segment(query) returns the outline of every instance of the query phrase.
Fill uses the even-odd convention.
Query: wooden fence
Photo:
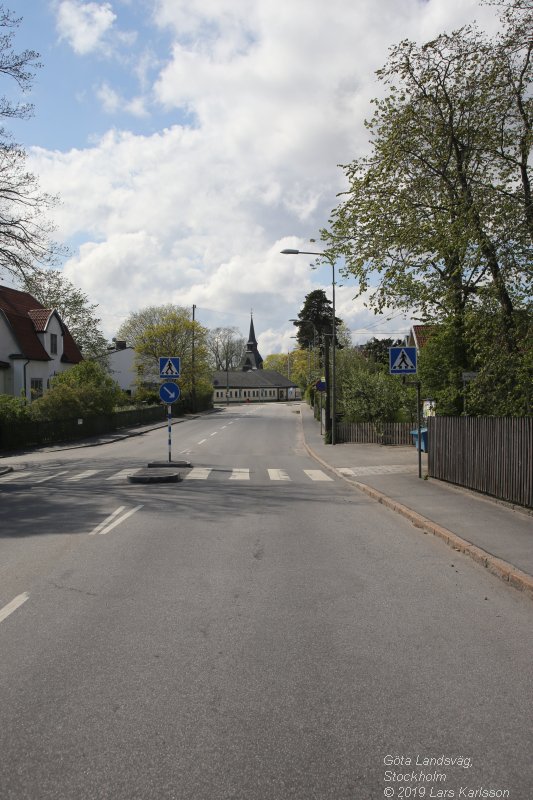
[[[360,423],[338,422],[336,429],[336,438],[339,443],[361,443],[391,445],[413,445],[413,438],[410,432],[416,428],[416,424],[410,423],[381,423],[377,425],[373,423]]]
[[[533,418],[459,417],[430,417],[428,421],[429,452],[428,467],[430,477],[446,481],[516,504],[533,508]]]

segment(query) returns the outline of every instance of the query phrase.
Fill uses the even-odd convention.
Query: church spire
[[[250,330],[245,354],[241,363],[241,369],[244,371],[254,370],[263,368],[263,359],[258,350],[258,344],[256,338],[253,321],[253,313],[251,313]]]

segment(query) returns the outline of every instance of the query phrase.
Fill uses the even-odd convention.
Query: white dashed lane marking
[[[28,592],[24,592],[16,597],[9,603],[0,610],[0,623],[4,620],[28,600],[30,596]]]

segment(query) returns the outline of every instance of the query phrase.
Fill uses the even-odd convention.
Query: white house
[[[7,394],[15,396],[25,396],[28,400],[42,395],[49,385],[50,378],[59,373],[82,361],[82,355],[68,330],[55,309],[47,309],[30,294],[0,285],[0,394]]]
[[[112,377],[119,385],[121,389],[131,395],[134,394],[137,388],[137,372],[135,368],[135,353],[134,348],[127,346],[125,341],[113,340],[115,343],[115,349],[108,351],[106,358],[108,371]]]

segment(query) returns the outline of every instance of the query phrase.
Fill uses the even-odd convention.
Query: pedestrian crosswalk
[[[279,483],[302,482],[308,483],[329,482],[335,480],[323,470],[315,469],[297,469],[289,470],[276,467],[268,468],[232,467],[228,468],[211,466],[209,467],[194,467],[181,470],[183,481],[228,481],[242,483],[261,483],[270,482]],[[62,484],[71,485],[83,485],[102,480],[108,485],[127,484],[129,476],[139,469],[135,468],[114,469],[54,470],[48,471],[41,469],[34,470],[20,469],[0,476],[0,489],[5,485],[25,486]]]

